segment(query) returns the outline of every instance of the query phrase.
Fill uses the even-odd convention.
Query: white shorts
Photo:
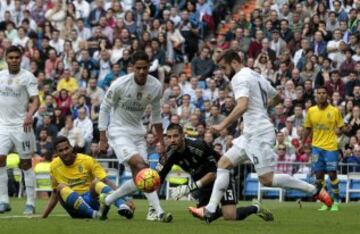
[[[34,151],[35,149],[35,143],[36,145],[35,136],[33,130],[30,131],[32,132],[25,132],[22,126],[18,126],[20,127],[0,127],[0,155],[6,155],[15,148],[15,151],[20,155],[18,156],[22,159],[31,159]]]
[[[127,168],[127,161],[133,156],[138,153],[147,163],[147,157],[146,144],[145,139],[143,135],[125,135],[115,134],[111,131],[108,132],[109,144],[113,149],[120,163],[124,164]]]
[[[276,154],[272,146],[275,144],[275,132],[269,132],[264,134],[252,137],[247,137],[243,135],[233,140],[233,146],[226,152],[224,156],[235,166],[249,159],[253,164],[258,175],[260,176],[273,171],[276,164]]]

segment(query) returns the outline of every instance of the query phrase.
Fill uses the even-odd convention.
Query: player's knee
[[[0,167],[5,167],[6,165],[6,156],[0,156]]]
[[[27,170],[31,168],[32,166],[32,160],[30,159],[22,159],[21,158],[20,163],[19,165],[20,169],[25,170]]]
[[[235,220],[236,218],[236,212],[231,211],[227,211],[223,209],[222,212],[222,213],[224,220]]]
[[[262,185],[268,187],[272,187],[273,185],[273,181],[272,177],[268,176],[259,176],[259,180]]]
[[[139,155],[134,155],[128,162],[129,165],[132,171],[133,175],[135,175],[140,171],[143,169],[148,167],[148,166],[145,162],[143,158]]]
[[[231,162],[228,158],[224,157],[221,157],[217,164],[218,168],[227,169],[231,169],[233,166]]]

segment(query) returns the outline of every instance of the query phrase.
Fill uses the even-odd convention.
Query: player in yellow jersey
[[[328,103],[328,98],[326,89],[323,87],[316,88],[317,105],[310,108],[308,112],[304,123],[305,131],[305,140],[312,132],[312,169],[316,176],[317,184],[319,186],[325,186],[325,182],[324,177],[327,172],[330,178],[334,202],[330,209],[326,206],[322,206],[319,210],[324,210],[339,211],[339,181],[337,177],[337,168],[339,156],[336,130],[344,128],[344,122],[340,112],[337,108]]]
[[[75,154],[70,144],[68,138],[60,136],[55,139],[55,148],[58,155],[51,163],[50,168],[51,179],[53,191],[42,217],[47,218],[59,200],[63,207],[69,214],[72,218],[97,218],[101,216],[99,209],[99,197],[103,194],[107,194],[117,187],[107,178],[107,175],[103,167],[93,158],[84,154]],[[132,214],[132,211],[129,207],[131,203],[125,204],[123,200],[119,200],[114,204],[119,207],[119,214],[121,214],[120,209],[125,207],[128,212],[127,214]]]

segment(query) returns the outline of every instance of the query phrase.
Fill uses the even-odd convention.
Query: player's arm
[[[204,167],[206,167],[209,172],[196,182],[197,187],[199,188],[203,186],[207,185],[215,181],[216,177],[217,165],[217,161],[221,156],[211,147],[207,144],[208,143],[203,142],[204,146],[204,155],[206,158],[205,162],[203,163]]]
[[[162,183],[164,182],[168,174],[171,170],[173,166],[177,161],[173,155],[172,157],[170,152],[166,160],[167,161],[162,162],[164,163],[162,166],[161,171],[159,171],[159,175]]]
[[[219,131],[229,126],[241,117],[246,111],[248,107],[249,98],[247,97],[239,97],[241,98],[237,99],[237,103],[235,107],[229,115],[220,123],[218,127],[218,128],[220,128],[215,130]],[[217,128],[214,126],[213,126],[213,127]]]
[[[51,194],[49,201],[43,213],[42,218],[47,218],[49,215],[53,210],[56,206],[58,202],[59,198],[58,200],[58,195],[56,189],[54,189]]]
[[[30,98],[30,102],[28,104],[28,110],[25,117],[24,121],[23,126],[25,132],[31,131],[33,120],[33,116],[36,112],[38,109],[40,105],[40,102],[38,94],[38,88],[37,79],[33,76],[31,76],[26,86],[27,92]]]
[[[156,96],[153,100],[151,104],[152,108],[152,114],[151,112],[152,118],[152,122],[155,132],[155,139],[159,144],[159,152],[158,152],[160,155],[162,160],[166,160],[167,155],[166,154],[166,149],[165,144],[163,138],[163,130],[161,116],[161,108],[160,101],[162,94],[161,87],[160,87]]]
[[[102,179],[101,181],[105,184],[111,187],[111,189],[116,190],[118,188],[114,182],[106,177],[107,178]]]
[[[247,77],[235,77],[231,82],[232,87],[234,94],[236,102],[236,104],[234,108],[231,112],[221,123],[217,125],[213,125],[211,128],[214,132],[218,132],[227,127],[239,119],[246,111],[248,107],[250,93],[250,89],[249,82]]]
[[[312,124],[310,116],[311,116],[311,110],[309,110],[306,115],[304,122],[304,135],[302,140],[304,144],[307,138],[308,139],[312,134]]]
[[[278,92],[268,103],[268,108],[272,108],[276,106],[282,102],[282,99],[280,94]]]
[[[107,152],[108,146],[108,140],[106,135],[106,131],[108,127],[110,118],[110,114],[111,110],[114,105],[116,98],[116,89],[112,86],[110,86],[110,87],[107,91],[103,100],[100,107],[99,116],[99,124],[98,126],[100,134],[100,139],[99,144],[100,148],[100,152],[105,153]]]

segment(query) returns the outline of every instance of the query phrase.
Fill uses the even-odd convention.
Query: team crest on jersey
[[[148,101],[151,101],[151,95],[149,93],[146,98]]]
[[[140,92],[138,92],[136,98],[138,99],[136,100],[141,100],[142,98],[142,93]]]
[[[79,172],[82,173],[83,171],[83,167],[84,166],[80,165],[78,167]]]
[[[327,116],[328,119],[331,119],[332,116],[331,113],[328,113]]]

